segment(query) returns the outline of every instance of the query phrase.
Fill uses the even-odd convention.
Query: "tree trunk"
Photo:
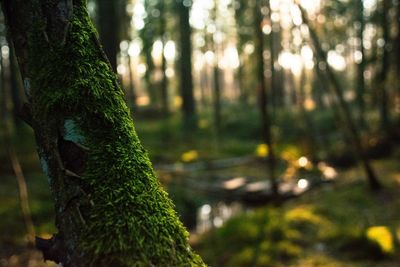
[[[396,15],[397,21],[396,25],[397,30],[397,34],[394,41],[395,43],[395,72],[397,76],[396,92],[395,105],[396,108],[400,108],[400,58],[400,3],[398,0],[396,7]]]
[[[114,1],[106,0],[97,0],[98,12],[99,16],[98,17],[99,33],[101,42],[104,50],[110,62],[114,72],[117,70],[117,55],[119,50],[120,36],[120,22],[118,9],[120,8],[121,0],[112,0]]]
[[[161,67],[162,77],[160,84],[161,90],[161,98],[163,115],[168,118],[169,110],[168,89],[168,78],[166,74],[167,66],[167,61],[165,56],[166,34],[166,29],[167,23],[166,18],[167,12],[166,14],[166,9],[164,1],[160,1],[159,5],[160,15],[160,34],[162,42],[163,46],[162,44],[163,49],[161,57],[162,57]]]
[[[189,14],[190,8],[185,1],[180,1],[176,4],[178,5],[179,19],[180,27],[179,25],[180,35],[180,47],[181,51],[180,56],[180,74],[181,82],[180,87],[182,99],[182,103],[183,121],[185,129],[192,129],[196,128],[197,121],[196,116],[195,107],[195,103],[193,91],[192,64],[192,57],[191,34],[191,27],[189,23]]]
[[[221,91],[220,74],[220,70],[218,65],[219,61],[219,45],[214,39],[214,35],[210,37],[212,49],[214,50],[215,57],[213,69],[214,83],[213,97],[214,115],[214,125],[216,134],[218,140],[221,130]],[[211,18],[217,30],[218,28],[217,22],[218,8],[218,1],[216,0],[215,3],[214,8],[212,12]]]
[[[305,10],[298,3],[298,6],[301,11],[302,18],[304,23],[308,28],[310,33],[310,37],[314,47],[316,57],[318,58],[316,62],[320,61],[326,63],[326,74],[328,79],[332,86],[334,92],[339,102],[339,105],[343,113],[343,117],[345,122],[354,147],[355,152],[359,160],[362,164],[367,176],[368,182],[371,190],[378,191],[382,188],[382,184],[381,184],[372,167],[362,144],[360,136],[352,117],[350,110],[344,98],[342,90],[338,80],[334,72],[330,66],[327,61],[327,53],[323,49],[318,37],[315,31],[310,24]]]
[[[388,129],[390,118],[389,120],[388,99],[387,78],[389,70],[390,65],[389,56],[390,32],[389,31],[389,20],[388,20],[390,5],[390,0],[383,0],[382,5],[381,25],[383,32],[383,38],[385,42],[383,48],[382,63],[378,77],[378,88],[379,108],[381,129],[384,133]]]
[[[14,49],[10,43],[9,46],[10,50],[9,59],[9,69],[10,75],[11,97],[13,105],[13,117],[15,126],[18,127],[22,125],[21,121],[18,117],[18,112],[22,105],[23,100],[22,99],[23,91],[22,87],[22,83],[15,54]]]
[[[358,122],[360,126],[365,127],[366,125],[364,117],[365,109],[364,97],[365,89],[365,81],[364,77],[365,67],[365,51],[363,43],[364,35],[365,22],[364,21],[364,8],[362,0],[357,0],[357,6],[356,10],[357,14],[357,22],[358,22],[356,30],[357,34],[357,38],[360,40],[360,44],[357,50],[361,53],[361,60],[357,64],[357,87],[356,91],[358,110]]]
[[[37,247],[43,251],[45,259],[61,262],[65,266],[204,266],[202,260],[188,246],[187,233],[173,209],[173,205],[155,177],[150,161],[135,132],[133,123],[115,75],[99,44],[97,35],[88,16],[85,0],[15,0],[2,2],[4,14],[16,52],[29,102],[24,108],[25,120],[34,128],[40,160],[44,171],[48,178],[55,202],[56,224],[59,232],[48,240],[37,238]]]
[[[259,100],[261,116],[261,120],[263,134],[263,138],[268,148],[268,156],[267,160],[268,164],[268,172],[269,178],[271,182],[271,188],[274,195],[278,195],[278,185],[275,176],[275,158],[272,139],[271,130],[271,124],[270,115],[268,111],[268,103],[269,105],[268,96],[266,90],[266,85],[264,71],[265,71],[264,64],[264,58],[263,54],[264,50],[264,38],[261,27],[262,19],[261,8],[258,0],[254,8],[255,23],[256,33],[256,40],[255,51],[257,58],[257,74],[259,85]]]
[[[129,81],[128,88],[126,96],[128,106],[131,110],[136,111],[137,111],[137,105],[136,100],[137,102],[137,96],[135,88],[135,83],[133,70],[132,63],[132,59],[130,55],[128,55],[128,69]]]

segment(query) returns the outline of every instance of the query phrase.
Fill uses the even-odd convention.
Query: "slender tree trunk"
[[[43,251],[44,258],[70,266],[203,266],[202,260],[188,246],[187,233],[173,209],[173,205],[155,177],[150,161],[137,136],[127,107],[123,99],[123,93],[98,41],[97,35],[88,16],[84,0],[16,0],[2,2],[4,14],[16,52],[29,102],[23,110],[24,118],[34,128],[41,164],[48,178],[55,203],[57,233],[49,240],[37,238],[36,246]]]
[[[167,14],[166,13],[165,5],[164,1],[160,1],[160,33],[162,41],[163,46],[162,44],[163,49],[162,54],[161,69],[162,73],[161,86],[161,99],[162,105],[163,115],[167,117],[169,113],[168,88],[168,78],[166,74],[167,64],[167,63],[164,52],[165,47],[166,43],[166,23],[167,23],[165,18]]]
[[[98,13],[98,17],[99,33],[102,45],[105,52],[115,73],[117,69],[117,55],[119,50],[120,36],[120,24],[118,8],[120,7],[120,0],[112,0],[114,1],[106,0],[97,0]]]
[[[276,56],[275,51],[275,34],[273,28],[274,24],[273,23],[272,16],[272,12],[270,4],[270,0],[267,1],[268,15],[268,19],[271,26],[271,31],[269,36],[270,64],[271,77],[270,78],[270,95],[272,107],[276,107],[275,102],[276,104],[277,94],[277,79],[275,65],[275,60]]]
[[[359,39],[360,44],[357,50],[360,52],[361,58],[360,62],[357,63],[357,87],[356,93],[358,109],[358,121],[359,125],[363,127],[366,125],[364,117],[365,109],[364,92],[365,94],[365,81],[364,77],[365,67],[365,51],[363,43],[364,35],[365,22],[364,21],[364,8],[362,0],[357,0],[357,26],[356,30],[357,34],[357,38]]]
[[[396,48],[395,46],[396,52],[396,70],[398,79],[400,79],[399,76],[400,78],[400,2],[397,2],[396,16],[397,20],[397,34],[395,42],[396,42]],[[400,84],[398,84],[399,96],[400,98]]]
[[[128,55],[128,68],[129,80],[128,91],[129,93],[127,94],[128,102],[127,100],[128,106],[128,107],[132,109],[134,111],[136,111],[137,107],[137,103],[136,102],[137,98],[137,94],[136,94],[134,77],[133,73],[132,60],[130,55]]]
[[[181,0],[176,4],[178,5],[179,19],[180,27],[179,25],[180,37],[180,47],[181,51],[180,58],[180,76],[181,82],[180,87],[182,99],[182,103],[183,121],[185,129],[191,130],[196,128],[197,121],[193,88],[192,65],[192,56],[191,27],[189,22],[189,18],[190,8],[185,1]]]
[[[212,44],[211,45],[213,48],[215,56],[214,64],[213,69],[214,86],[213,91],[214,117],[214,124],[217,137],[218,138],[220,133],[221,127],[221,95],[220,74],[220,70],[218,65],[219,61],[219,46],[215,41],[212,35],[210,39]],[[218,27],[217,24],[218,2],[217,0],[216,0],[214,8],[212,12],[212,19],[217,30]]]
[[[355,124],[352,118],[351,113],[343,96],[342,90],[338,80],[335,74],[331,68],[327,61],[327,54],[322,48],[321,44],[315,31],[311,26],[304,10],[299,4],[298,6],[301,11],[303,22],[308,26],[311,40],[314,46],[316,56],[318,57],[318,61],[324,62],[326,65],[326,71],[327,77],[331,84],[335,94],[338,98],[339,104],[342,110],[344,119],[353,143],[355,151],[359,159],[362,164],[367,175],[367,177],[371,190],[377,191],[381,189],[382,186],[377,177],[370,163],[368,158],[362,145],[361,139],[358,132]]]
[[[152,49],[153,39],[147,36],[146,39],[148,40],[143,40],[143,42],[146,42],[144,49],[143,47],[146,64],[147,69],[144,75],[144,78],[147,89],[149,99],[150,103],[152,106],[156,106],[158,102],[158,96],[156,90],[157,85],[156,87],[153,77],[155,71],[155,67],[151,53]],[[145,34],[148,35],[147,31]]]
[[[396,102],[396,108],[399,109],[400,107],[400,58],[400,2],[398,1],[397,0],[396,11],[397,24],[396,22],[397,29],[397,34],[395,40],[395,63],[397,79],[396,92],[396,99],[395,104]]]
[[[389,22],[388,18],[389,14],[390,4],[390,0],[383,0],[382,9],[381,25],[383,32],[383,38],[385,42],[383,48],[382,63],[378,78],[378,90],[379,106],[380,116],[381,130],[386,131],[389,126],[389,116],[388,103],[387,80],[387,75],[389,71],[389,48],[390,40],[389,25],[388,27]]]
[[[14,123],[18,128],[21,124],[21,120],[18,117],[18,112],[22,105],[23,99],[22,95],[23,95],[22,83],[15,54],[12,44],[9,44],[10,51],[9,58],[9,65],[10,79],[11,91],[11,95],[13,106],[13,115]]]
[[[324,89],[322,89],[324,82],[325,81],[322,81],[319,74],[321,71],[319,67],[319,62],[317,61],[314,66],[313,78],[312,87],[312,92],[313,98],[316,102],[316,109],[321,110],[325,110],[325,104],[323,99],[324,97],[324,95],[322,91]]]
[[[244,60],[243,55],[240,55],[240,64],[238,67],[237,77],[238,81],[239,91],[239,99],[240,103],[244,106],[248,104],[248,96],[245,87],[246,87],[245,83],[244,74],[245,73]],[[240,54],[241,52],[241,50],[237,50],[239,51]]]
[[[259,84],[258,88],[259,92],[259,100],[261,116],[261,121],[263,134],[263,138],[265,142],[268,147],[268,156],[267,160],[268,164],[268,172],[269,178],[271,182],[272,187],[271,188],[274,195],[278,195],[278,185],[275,176],[275,156],[273,146],[271,131],[271,124],[270,115],[268,111],[268,104],[269,106],[268,96],[266,90],[266,85],[264,71],[265,71],[264,64],[264,38],[262,30],[262,21],[261,6],[257,0],[255,5],[254,10],[256,37],[256,45],[255,52],[257,59],[257,76]]]
[[[283,105],[284,93],[283,82],[285,73],[282,68],[278,69],[274,66],[274,88],[272,92],[273,96],[271,96],[273,110],[275,115],[276,110]],[[279,23],[273,23],[270,17],[271,25],[271,37],[274,41],[271,41],[273,49],[272,51],[271,58],[275,63],[277,56],[281,53],[282,49],[282,43],[281,45],[282,37],[282,32],[281,27]]]

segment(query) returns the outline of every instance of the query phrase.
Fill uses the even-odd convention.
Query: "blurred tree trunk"
[[[246,26],[244,18],[246,18],[245,14],[247,5],[243,0],[237,0],[234,2],[234,6],[235,14],[234,12],[236,26],[237,30],[237,50],[239,54],[239,64],[237,73],[237,77],[239,90],[239,100],[242,105],[247,105],[249,98],[248,92],[246,89],[246,85],[244,77],[245,75],[245,56],[243,51],[244,49],[244,44],[246,43],[248,36],[247,38],[248,31],[243,30],[243,26]]]
[[[307,69],[303,66],[301,73],[299,86],[298,101],[300,113],[303,118],[302,129],[305,137],[304,140],[305,147],[304,151],[313,159],[315,159],[316,143],[315,141],[318,139],[316,130],[309,115],[308,111],[305,106],[306,94],[305,90],[307,85]]]
[[[128,63],[127,61],[128,67],[127,71],[128,73],[129,81],[125,90],[126,98],[127,103],[129,108],[134,111],[137,111],[137,93],[135,87],[134,67],[132,65],[132,57],[129,52],[130,47],[132,44],[132,35],[133,27],[131,24],[131,19],[132,19],[131,15],[127,12],[126,8],[129,3],[127,0],[121,0],[120,4],[121,6],[118,10],[120,14],[120,33],[119,40],[125,40],[129,42],[128,48],[126,52],[123,56],[127,57]],[[123,80],[120,81],[123,87]]]
[[[262,30],[262,19],[261,6],[260,1],[256,0],[256,4],[254,7],[254,19],[256,35],[255,46],[255,55],[257,59],[257,73],[259,96],[259,101],[261,116],[261,121],[263,138],[268,148],[268,156],[267,160],[268,164],[268,173],[271,184],[272,193],[277,196],[278,192],[278,186],[277,181],[275,177],[275,156],[273,146],[271,131],[271,121],[269,111],[269,106],[268,95],[266,91],[265,73],[264,60],[264,36]]]
[[[132,120],[116,78],[101,47],[87,12],[85,0],[33,0],[1,1],[8,28],[14,45],[28,98],[28,102],[21,113],[34,130],[40,159],[44,172],[48,178],[55,202],[56,224],[59,232],[48,240],[37,238],[36,246],[43,251],[45,259],[61,262],[64,267],[82,266],[203,266],[202,260],[190,249],[187,239],[187,233],[173,209],[173,205],[155,177],[150,161],[135,132]]]
[[[383,50],[382,61],[380,69],[378,76],[378,89],[380,122],[382,131],[386,131],[389,126],[389,121],[388,98],[387,78],[389,70],[389,55],[390,37],[389,18],[388,20],[390,5],[390,0],[383,0],[382,4],[381,17],[381,28],[382,26],[384,45]]]
[[[282,43],[281,45],[282,38],[281,34],[282,34],[280,23],[273,23],[271,17],[269,18],[271,25],[271,34],[270,32],[271,39],[270,43],[271,47],[271,63],[274,67],[273,72],[274,72],[271,77],[273,80],[274,85],[271,91],[271,98],[274,111],[275,110],[283,105],[284,93],[283,83],[285,71],[281,68],[276,68],[275,63],[278,57],[282,50]]]
[[[11,97],[13,105],[13,117],[15,126],[17,127],[21,126],[21,121],[18,117],[18,113],[22,105],[23,99],[22,95],[23,95],[23,87],[18,66],[18,64],[12,44],[9,44],[10,53],[9,56],[9,65],[10,77],[11,93]]]
[[[150,104],[154,106],[158,104],[158,98],[156,90],[156,85],[153,78],[155,71],[155,67],[152,56],[152,49],[153,41],[152,37],[148,39],[142,39],[144,44],[143,45],[143,50],[145,54],[146,70],[144,77],[145,83],[146,85],[149,98]],[[153,33],[145,33],[150,35]]]
[[[190,6],[187,4],[191,1],[186,1],[180,0],[177,4],[178,8],[179,20],[180,44],[181,53],[180,54],[180,78],[181,82],[180,86],[182,101],[183,122],[185,129],[191,130],[196,128],[197,122],[194,96],[193,89],[192,66],[192,52],[191,31],[191,27],[189,21]]]
[[[395,46],[396,52],[396,58],[395,63],[396,61],[396,66],[397,78],[400,79],[400,3],[398,0],[397,5],[396,15],[397,21],[397,34],[395,42],[396,42],[396,48]],[[399,95],[400,98],[400,82],[398,85]]]
[[[162,42],[162,47],[163,49],[161,57],[161,72],[162,76],[161,81],[161,99],[163,115],[167,117],[169,113],[168,87],[168,78],[166,74],[167,64],[167,63],[165,55],[166,35],[166,29],[167,23],[166,18],[165,20],[167,14],[166,11],[165,4],[163,0],[161,0],[159,4],[160,14],[160,34]]]
[[[115,73],[117,69],[117,55],[119,50],[120,36],[120,22],[121,15],[119,9],[122,8],[126,8],[122,4],[123,0],[97,0],[98,13],[98,17],[99,33],[101,42],[104,50],[110,62]]]
[[[400,2],[398,1],[397,0],[396,11],[396,16],[394,16],[398,19],[396,20],[397,24],[396,23],[397,29],[397,34],[395,40],[395,64],[396,70],[395,68],[397,79],[397,83],[396,88],[397,86],[396,96],[396,100],[395,102],[397,107],[400,108]]]
[[[316,109],[321,110],[325,110],[325,107],[323,89],[324,82],[320,77],[320,72],[321,72],[318,59],[315,60],[317,60],[314,66],[313,71],[314,69],[313,73],[312,92],[313,98],[316,102]]]
[[[269,41],[270,61],[269,59],[270,67],[270,74],[271,72],[270,81],[270,95],[271,101],[270,101],[273,107],[277,106],[276,105],[278,96],[277,91],[277,79],[275,65],[275,60],[276,56],[275,52],[275,48],[276,42],[275,44],[274,24],[272,18],[272,12],[270,4],[270,0],[267,1],[268,15],[268,20],[269,22],[271,27],[271,31],[269,35]]]
[[[328,81],[331,83],[334,92],[339,102],[339,106],[343,114],[343,118],[346,125],[353,144],[355,153],[359,160],[362,164],[367,176],[368,182],[371,190],[377,191],[381,189],[382,186],[372,167],[362,144],[360,136],[356,126],[354,122],[349,108],[343,96],[343,92],[340,85],[339,81],[336,76],[334,72],[330,66],[327,61],[327,53],[323,49],[318,37],[314,29],[310,24],[305,10],[298,4],[302,17],[304,23],[308,28],[310,33],[310,37],[314,47],[314,53],[317,58],[317,62],[323,62],[326,66],[326,73]]]
[[[240,103],[246,105],[248,102],[248,96],[245,87],[246,87],[244,77],[245,70],[244,69],[244,59],[242,53],[242,51],[238,49],[239,57],[239,64],[237,73],[237,77],[239,90],[239,97]]]
[[[134,111],[136,111],[137,107],[137,102],[136,104],[137,98],[137,96],[135,88],[135,83],[134,79],[132,63],[131,57],[128,53],[128,68],[129,80],[128,91],[126,95],[128,106],[130,108]]]
[[[359,41],[359,46],[357,50],[360,52],[361,58],[359,62],[357,62],[357,75],[356,82],[357,80],[356,91],[356,95],[358,110],[358,121],[359,125],[363,127],[366,125],[364,116],[365,110],[365,103],[364,99],[365,89],[365,81],[364,77],[365,67],[365,51],[363,43],[364,37],[364,30],[365,26],[364,17],[364,6],[362,0],[357,0],[356,7],[357,16],[356,20],[357,22],[356,26],[357,38]]]
[[[154,80],[155,69],[155,65],[153,60],[152,53],[153,45],[158,33],[154,26],[158,24],[154,21],[154,17],[151,13],[154,9],[154,2],[148,1],[144,1],[144,5],[145,9],[148,14],[144,20],[145,24],[142,30],[139,31],[139,35],[142,41],[143,46],[142,51],[145,61],[146,66],[146,70],[144,75],[144,79],[149,99],[150,106],[157,106],[159,102],[159,95],[157,91],[157,86]]]
[[[212,34],[210,39],[212,48],[215,56],[214,61],[213,69],[214,87],[213,93],[214,115],[214,125],[217,137],[219,136],[221,128],[221,88],[220,81],[219,58],[219,45],[214,38],[215,34]],[[218,11],[218,0],[215,0],[214,7],[212,13],[211,18],[215,26],[216,32],[218,31],[217,19]]]

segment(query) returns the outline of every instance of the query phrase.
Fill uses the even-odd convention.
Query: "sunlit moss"
[[[289,221],[304,221],[309,222],[315,224],[320,224],[324,222],[324,219],[320,216],[316,215],[312,208],[309,206],[301,206],[292,209],[288,211],[285,215],[285,219]]]
[[[282,151],[281,153],[281,157],[286,160],[289,161],[294,161],[298,159],[301,155],[301,152],[298,146],[291,145],[287,145]]]
[[[269,149],[267,145],[265,144],[260,144],[256,146],[255,154],[259,157],[266,157],[268,155]]]
[[[250,247],[246,247],[246,248],[235,254],[234,254],[227,265],[228,266],[244,266],[249,265],[252,261],[255,255],[254,248]]]
[[[199,119],[199,128],[201,129],[205,129],[209,127],[209,121],[205,119],[201,119],[200,121]]]
[[[387,253],[393,253],[394,251],[394,241],[391,233],[387,226],[372,226],[367,229],[366,234],[369,239],[378,243],[382,250],[383,251]]]
[[[198,159],[199,155],[197,150],[189,150],[191,151],[184,152],[181,156],[181,160],[184,162],[189,162],[194,161]]]

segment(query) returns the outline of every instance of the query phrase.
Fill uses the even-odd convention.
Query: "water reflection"
[[[213,228],[217,228],[222,226],[227,220],[243,211],[243,205],[238,202],[227,203],[223,202],[219,202],[214,204],[205,204],[201,206],[198,210],[197,215],[197,220],[196,233],[203,233]]]

